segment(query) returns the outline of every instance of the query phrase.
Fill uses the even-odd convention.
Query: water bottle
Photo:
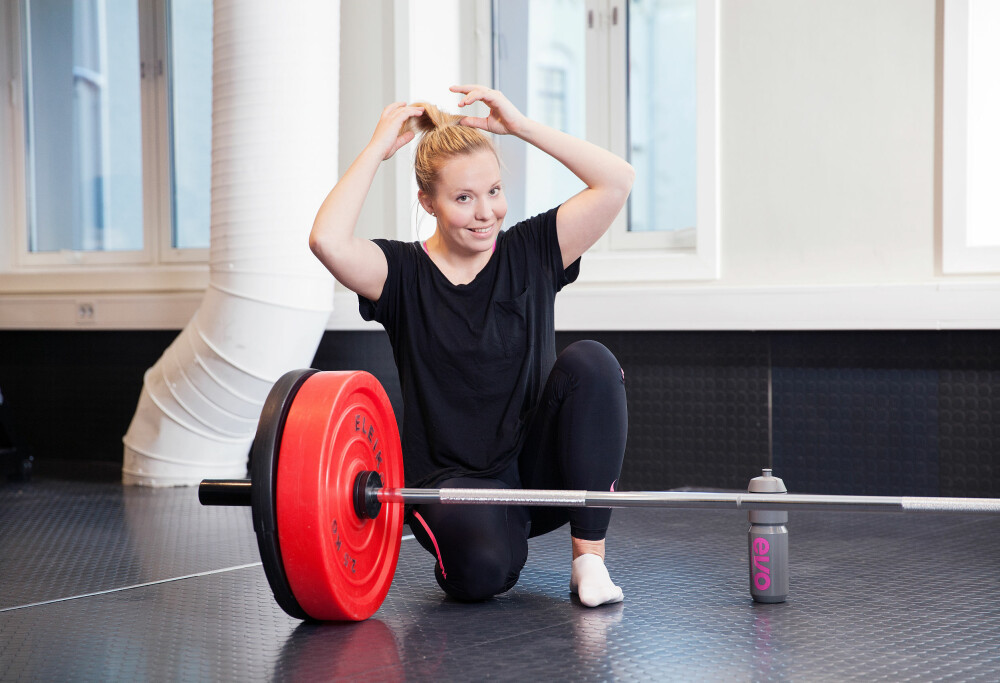
[[[754,601],[764,603],[780,603],[786,600],[788,592],[788,549],[787,512],[754,510],[749,512],[750,527],[748,533],[750,593]],[[752,479],[747,490],[751,493],[772,493],[777,495],[788,493],[782,479],[772,476],[772,469],[764,468],[761,476]]]

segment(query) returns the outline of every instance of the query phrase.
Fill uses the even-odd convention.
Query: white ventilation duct
[[[266,393],[284,371],[310,365],[332,310],[333,280],[308,249],[308,236],[316,210],[336,180],[338,115],[339,1],[301,0],[286,4],[268,0],[214,0],[210,282],[198,312],[153,367],[147,371],[135,415],[124,438],[123,483],[153,486],[193,485],[203,478],[244,477],[249,449]]]

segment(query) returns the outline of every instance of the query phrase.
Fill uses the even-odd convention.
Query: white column
[[[209,288],[194,318],[146,374],[136,413],[124,439],[123,482],[151,486],[194,485],[203,478],[243,477],[262,404],[273,382],[288,370],[310,365],[332,309],[333,280],[308,250],[308,235],[317,209],[337,177],[339,35],[339,0],[214,0],[211,244]]]

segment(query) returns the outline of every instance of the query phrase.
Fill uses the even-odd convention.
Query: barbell
[[[324,372],[308,369],[288,372],[274,384],[264,404],[251,451],[249,480],[204,480],[199,487],[199,501],[205,505],[250,505],[264,571],[277,603],[292,617],[322,621],[365,620],[379,608],[389,590],[399,556],[405,504],[482,504],[611,508],[644,507],[789,511],[787,510],[1000,513],[1000,499],[974,498],[817,495],[796,494],[654,491],[622,492],[495,489],[424,489],[404,487],[402,452],[397,425],[390,402],[382,386],[369,372]]]

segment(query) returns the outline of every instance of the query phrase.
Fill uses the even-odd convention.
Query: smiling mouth
[[[481,228],[469,228],[468,230],[475,233],[480,234],[486,234],[492,230],[492,226],[489,226]]]

